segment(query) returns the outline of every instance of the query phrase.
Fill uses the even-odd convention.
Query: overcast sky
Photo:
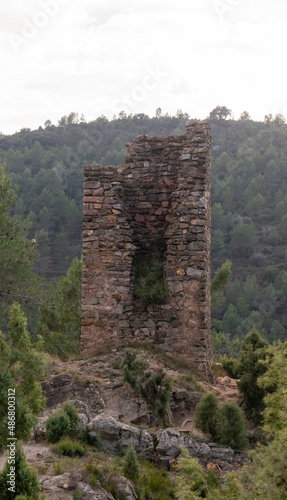
[[[37,128],[49,118],[55,125],[61,117],[73,111],[83,114],[88,122],[103,114],[110,119],[122,110],[128,113],[146,113],[153,117],[158,106],[164,113],[175,114],[179,108],[194,118],[204,119],[215,106],[224,105],[232,110],[236,119],[246,109],[254,120],[263,120],[265,114],[281,113],[287,118],[286,77],[287,0],[25,0],[2,0],[0,10],[1,36],[1,107],[0,130],[5,134],[17,131],[24,127]]]

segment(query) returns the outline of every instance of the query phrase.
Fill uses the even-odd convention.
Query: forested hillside
[[[223,106],[212,111],[209,117],[212,134],[212,273],[228,259],[232,261],[232,279],[227,291],[225,303],[214,311],[214,326],[215,346],[221,353],[226,345],[229,350],[238,344],[227,341],[229,337],[241,341],[253,325],[271,342],[279,338],[286,340],[287,332],[286,298],[287,284],[287,255],[286,251],[287,225],[287,127],[282,116],[266,116],[265,122],[253,122],[245,111],[238,122],[227,118],[231,115]],[[154,119],[142,114],[126,116],[124,112],[110,122],[103,116],[88,124],[75,113],[62,117],[56,126],[47,120],[44,127],[33,131],[25,129],[11,136],[0,136],[0,162],[8,164],[13,184],[18,186],[18,201],[14,213],[26,218],[30,238],[35,238],[40,257],[36,265],[36,272],[47,278],[60,277],[66,273],[74,256],[81,256],[83,165],[93,163],[120,165],[125,157],[126,143],[133,141],[138,134],[159,135],[183,133],[188,115],[179,111],[175,117],[163,116],[159,108]]]

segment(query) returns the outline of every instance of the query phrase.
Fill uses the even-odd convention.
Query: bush
[[[241,410],[235,402],[231,402],[229,403],[225,403],[218,408],[217,413],[216,431],[218,442],[219,440],[220,444],[229,446],[235,449],[241,450],[245,449],[247,444],[246,433],[246,429],[245,422],[243,414]]]
[[[225,499],[227,500],[246,499],[245,490],[234,474],[230,474],[225,480],[220,481],[220,477],[216,472],[210,471],[206,472],[196,459],[189,456],[188,452],[184,447],[182,455],[177,467],[178,474],[175,479],[175,495],[178,500],[198,500],[201,498],[207,498],[211,500],[220,500]]]
[[[273,266],[269,266],[265,268],[264,275],[264,281],[270,283],[274,283],[278,274],[277,268]]]
[[[172,385],[172,381],[170,377],[166,375],[163,369],[159,369],[154,372],[148,371],[143,378],[141,386],[141,394],[146,402],[149,409],[153,411],[158,418],[162,421],[164,425],[169,425],[172,419],[171,415],[170,406],[170,401],[171,399],[173,386]]]
[[[174,499],[174,491],[172,481],[170,475],[164,470],[158,468],[152,464],[142,462],[141,465],[140,477],[136,489],[136,491],[140,500],[150,499],[157,500],[169,500]]]
[[[229,358],[225,355],[220,358],[220,362],[228,376],[235,379],[239,377],[239,372],[238,374],[239,366],[239,360],[238,360],[234,358]]]
[[[79,415],[77,410],[75,406],[72,404],[68,402],[66,402],[65,404],[64,402],[63,409],[64,413],[68,416],[70,423],[70,431],[68,432],[72,433],[77,432],[78,425],[79,421]]]
[[[218,398],[214,394],[210,393],[203,396],[196,408],[195,419],[195,423],[196,427],[206,434],[208,434],[216,441],[220,442],[220,444],[227,445],[235,449],[244,449],[247,443],[246,436],[246,428],[243,413],[236,403],[225,403],[220,405]]]
[[[65,413],[61,412],[57,412],[50,416],[46,423],[46,439],[50,442],[55,443],[59,441],[64,435],[68,435],[70,428],[70,422],[69,418]]]
[[[122,369],[125,380],[130,383],[130,384],[137,394],[143,398],[147,404],[148,408],[155,413],[155,415],[161,419],[164,424],[171,422],[170,405],[170,401],[172,393],[172,380],[162,369],[152,372],[149,368],[148,361],[140,354],[138,350],[126,349],[122,365]]]
[[[216,426],[217,424],[217,414],[219,406],[219,400],[212,392],[203,396],[196,408],[195,419],[195,424],[198,429],[205,433],[210,435],[212,439],[216,440],[217,436]]]
[[[68,456],[72,457],[76,455],[83,456],[85,453],[85,447],[78,441],[74,441],[68,438],[64,438],[59,442],[52,447],[52,451],[60,455]]]
[[[85,497],[85,493],[81,492],[80,490],[76,489],[73,494],[73,500],[81,500]]]
[[[77,432],[77,428],[79,420],[79,416],[77,410],[73,404],[67,402],[63,405],[62,409],[58,411],[54,414],[50,416],[46,423],[46,437],[49,442],[55,443],[59,441],[63,436],[76,436]]]
[[[9,464],[7,460],[3,471],[0,475],[0,499],[6,500],[15,499],[15,495],[26,498],[26,494],[30,500],[37,500],[40,498],[39,494],[41,489],[36,471],[27,465],[25,455],[22,449],[16,444],[15,461],[15,482],[15,492],[9,491],[10,485],[9,486],[10,476],[9,478],[11,464]]]
[[[142,377],[144,372],[148,369],[149,366],[147,360],[140,354],[138,350],[134,349],[125,349],[124,354],[122,365],[122,369],[124,378],[139,395],[140,393],[140,381]]]
[[[164,264],[163,255],[158,252],[154,252],[149,259],[142,260],[135,265],[135,296],[140,299],[143,304],[148,305],[155,303],[161,303],[165,301],[167,294],[167,289],[164,277]]]
[[[264,402],[264,397],[266,394],[266,390],[258,386],[257,382],[259,377],[265,373],[267,368],[265,364],[261,362],[267,357],[268,343],[254,327],[246,336],[243,341],[241,347],[241,352],[238,367],[238,372],[240,380],[237,384],[240,391],[243,397],[245,414],[249,417],[257,424],[262,421],[262,413],[265,407]]]
[[[126,454],[124,460],[124,464],[123,468],[124,476],[128,479],[132,480],[135,483],[137,483],[140,474],[140,470],[137,456],[135,451],[134,448],[130,448]]]
[[[177,466],[178,474],[175,481],[175,494],[177,499],[182,500],[194,500],[207,497],[214,480],[218,483],[215,476],[211,473],[205,473],[203,469],[196,458],[191,458],[186,449],[183,449],[182,457]]]

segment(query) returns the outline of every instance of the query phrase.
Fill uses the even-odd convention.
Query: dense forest
[[[287,286],[287,126],[282,115],[266,115],[264,122],[253,122],[247,112],[243,112],[239,120],[230,119],[231,111],[224,106],[215,108],[208,117],[211,126],[212,144],[212,275],[228,259],[232,264],[232,275],[223,304],[213,310],[214,351],[234,355],[243,339],[253,326],[270,342],[279,339],[286,340],[287,334],[286,296]],[[29,238],[36,240],[35,244],[40,256],[35,269],[38,275],[50,279],[65,275],[73,259],[81,256],[83,165],[94,163],[120,165],[126,155],[126,143],[133,141],[140,134],[156,135],[179,134],[184,132],[189,115],[178,110],[177,116],[163,115],[159,108],[152,119],[145,114],[127,115],[123,112],[111,121],[103,116],[89,123],[75,113],[62,117],[56,126],[48,120],[37,130],[24,129],[10,136],[0,135],[0,162],[7,165],[12,184],[18,191],[18,200],[13,210],[14,215],[22,218]]]

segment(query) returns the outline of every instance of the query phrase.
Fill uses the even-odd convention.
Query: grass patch
[[[193,392],[205,392],[204,388],[197,382],[192,374],[183,374],[178,376],[175,380],[176,385],[177,385],[181,388],[183,388]]]
[[[140,476],[136,486],[137,486],[138,495],[140,500],[151,498],[154,500],[169,500],[174,499],[174,490],[171,478],[169,474],[165,471],[157,468],[153,465],[144,460],[140,460]]]
[[[57,454],[72,457],[79,455],[77,456],[82,456],[85,454],[86,450],[85,446],[81,443],[79,441],[75,441],[69,438],[63,438],[63,439],[54,445],[52,447],[52,451]]]
[[[134,342],[127,346],[129,347],[141,349],[155,356],[159,362],[163,364],[165,368],[176,371],[181,372],[179,373],[186,372],[190,372],[190,366],[187,361],[180,359],[175,358],[174,355],[170,356],[161,350],[154,344],[147,342],[142,343]]]
[[[70,469],[76,467],[80,467],[82,466],[82,462],[80,459],[76,458],[67,457],[63,457],[58,460],[52,464],[53,471],[55,476],[60,475],[61,475],[66,472]]]
[[[73,500],[81,500],[85,498],[85,493],[80,491],[81,490],[76,489],[73,494]]]
[[[139,469],[138,474],[136,473],[134,478],[135,488],[138,496],[138,500],[174,500],[173,483],[169,474],[165,471],[159,469],[144,459],[137,458]],[[91,486],[95,486],[99,484],[114,496],[115,500],[124,500],[124,496],[118,493],[116,486],[116,478],[122,476],[126,477],[129,475],[124,473],[124,464],[129,461],[118,457],[111,460],[104,454],[98,454],[98,458],[90,458],[85,467],[85,479]]]
[[[45,474],[48,470],[49,468],[49,464],[45,465],[37,465],[37,470],[40,475],[41,475]]]

